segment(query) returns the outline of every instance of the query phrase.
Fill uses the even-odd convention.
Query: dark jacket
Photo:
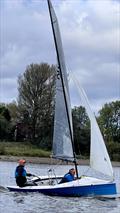
[[[27,181],[26,175],[27,176],[31,176],[31,174],[27,173],[25,169],[24,170],[24,166],[20,165],[16,167],[15,174],[16,181],[17,185],[21,187],[25,186],[25,184]]]

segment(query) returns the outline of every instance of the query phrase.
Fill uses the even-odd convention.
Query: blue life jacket
[[[68,182],[73,181],[74,180],[74,176],[72,174],[68,173],[64,176],[64,177],[67,183]]]
[[[15,174],[15,178],[20,177],[26,177],[27,174],[25,168],[24,170],[24,166],[20,165],[16,167]]]
[[[60,185],[62,183],[69,182],[74,180],[74,176],[72,174],[68,173],[64,175],[64,176],[60,182]]]

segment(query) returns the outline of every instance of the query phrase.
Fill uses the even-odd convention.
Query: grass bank
[[[25,156],[40,157],[48,157],[50,156],[50,152],[43,150],[28,142],[0,142],[0,155],[5,155],[20,156]]]
[[[32,162],[36,163],[50,163],[50,158],[51,152],[43,150],[32,144],[28,142],[0,142],[0,159],[2,160],[15,161],[21,157],[27,157],[28,159],[28,163],[29,161],[30,163],[32,158]],[[117,150],[113,150],[113,152],[110,152],[111,159],[113,162],[111,163],[115,166],[120,166],[120,154],[117,158],[117,154],[115,151]],[[80,156],[80,159],[78,155],[78,161],[80,164],[81,165],[87,165],[89,164],[89,160],[86,160],[90,157],[86,156],[87,157],[83,156],[84,157]],[[57,162],[56,161],[54,158],[52,161],[53,164]],[[115,146],[112,146],[112,150],[114,147]],[[118,149],[119,151],[119,146]]]

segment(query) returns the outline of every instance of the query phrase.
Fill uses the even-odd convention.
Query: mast
[[[75,148],[73,139],[71,126],[70,122],[69,113],[68,109],[66,96],[64,82],[63,75],[61,69],[62,71],[60,60],[60,56],[59,54],[57,42],[55,32],[54,27],[53,23],[54,24],[52,17],[51,8],[50,3],[51,5],[50,0],[47,0],[48,4],[49,11],[51,23],[53,34],[54,40],[56,51],[58,63],[58,67],[61,79],[62,86],[63,90],[64,97],[66,110],[67,114],[68,123],[70,132],[70,136],[72,145],[73,152],[74,162],[76,173],[77,179],[78,177],[78,171],[76,159],[75,152]]]

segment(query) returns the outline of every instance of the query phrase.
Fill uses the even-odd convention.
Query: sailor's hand
[[[27,173],[28,178],[29,177],[34,175],[30,173]]]
[[[30,174],[34,177],[38,177],[34,174]]]

